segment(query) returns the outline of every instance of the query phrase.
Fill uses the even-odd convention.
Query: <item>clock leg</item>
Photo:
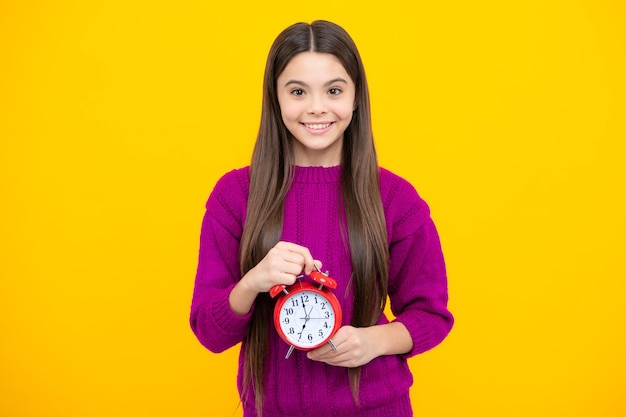
[[[332,348],[335,352],[339,352],[338,351],[336,347],[331,338],[328,342]]]
[[[294,345],[291,345],[285,357],[285,359],[288,359],[292,353],[295,347]]]

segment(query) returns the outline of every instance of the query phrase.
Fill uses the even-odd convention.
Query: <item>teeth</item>
[[[330,123],[326,123],[322,124],[305,124],[306,127],[310,129],[317,130],[321,130],[326,128],[330,126],[332,124]]]

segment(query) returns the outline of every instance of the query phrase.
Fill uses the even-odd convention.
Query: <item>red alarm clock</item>
[[[330,289],[335,289],[337,285],[336,281],[318,269],[309,275],[313,282],[304,281],[300,280],[291,286],[279,285],[272,287],[269,293],[272,298],[278,296],[274,310],[274,324],[279,335],[290,347],[285,358],[289,358],[294,348],[305,351],[315,349],[327,343],[336,351],[337,350],[331,338],[340,328],[342,321],[342,312],[338,299]]]

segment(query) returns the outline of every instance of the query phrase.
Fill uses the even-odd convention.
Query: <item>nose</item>
[[[308,113],[311,114],[325,114],[327,111],[326,103],[324,97],[318,94],[313,94],[310,99]]]

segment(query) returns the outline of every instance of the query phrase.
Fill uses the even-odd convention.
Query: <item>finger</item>
[[[330,352],[334,352],[327,344],[323,345],[323,346],[308,352],[307,355],[309,359],[315,360],[319,360],[326,357]]]
[[[277,248],[294,252],[299,253],[301,253],[304,257],[306,254],[310,255],[308,248],[305,247],[292,242],[284,241],[280,241],[274,246]]]
[[[312,255],[311,257],[309,253],[309,257],[305,257],[304,268],[303,268],[305,275],[309,275],[318,268],[321,268],[321,262],[313,260]],[[316,267],[317,264],[317,268]]]
[[[326,361],[329,360],[337,361],[339,358],[346,357],[346,355],[353,356],[354,340],[350,339],[354,337],[354,328],[348,325],[340,328],[332,338],[333,344],[335,345],[336,351],[328,344],[326,344],[319,348],[313,351],[313,358]]]
[[[342,338],[337,338],[336,334],[332,339],[334,345],[337,350],[334,349],[327,343],[318,348],[308,352],[308,357],[313,360],[320,360],[325,361],[339,356],[344,354],[350,350],[344,342]]]
[[[297,278],[296,275],[288,273],[281,273],[279,276],[279,284],[286,285],[290,285],[294,284]]]
[[[321,271],[323,265],[321,261],[319,260],[314,260],[314,265],[312,270],[307,273],[308,274],[309,274],[314,270],[319,270]]]
[[[279,247],[274,247],[269,251],[267,258],[269,269],[280,272],[284,272],[296,275],[300,274],[302,271],[304,263],[304,258],[301,254]]]
[[[294,243],[282,241],[278,243],[281,244],[281,248],[287,249],[288,251],[299,254],[302,258],[300,264],[305,274],[310,274],[315,268],[314,260],[308,248]],[[321,266],[321,262],[320,262],[318,266]]]
[[[345,343],[337,346],[337,352],[326,346],[317,349],[308,353],[308,358],[314,360],[326,363],[333,366],[354,367],[362,365],[370,361],[366,356],[362,350],[354,350],[350,348],[349,344]]]
[[[332,357],[333,352],[332,352],[327,351],[322,349],[324,348],[320,348],[313,351],[308,352],[307,355],[308,358],[315,361],[325,362],[329,361]]]
[[[326,362],[329,365],[340,367],[349,368],[354,368],[362,365],[368,362],[363,361],[359,361],[353,358],[347,358],[349,359],[336,361],[334,360],[330,360]]]
[[[325,363],[331,365],[335,366],[352,367],[357,363],[357,358],[353,357],[355,356],[349,352],[342,352],[336,353],[331,350],[331,351],[318,355],[312,354],[309,352],[310,355],[307,355],[309,359]]]
[[[305,262],[305,258],[299,253],[291,251],[286,251],[281,254],[282,255],[282,259],[285,263],[290,264],[289,266],[297,268],[296,274],[302,272]]]

